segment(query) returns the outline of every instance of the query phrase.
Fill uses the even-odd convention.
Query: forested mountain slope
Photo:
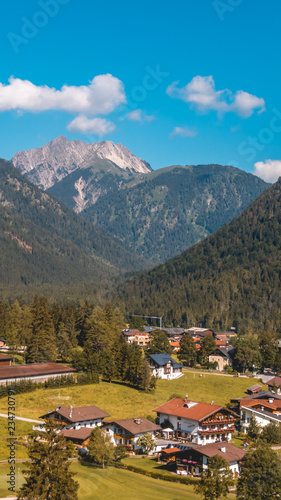
[[[1,256],[0,279],[0,292],[4,295],[26,293],[27,289],[41,292],[57,285],[57,296],[61,293],[64,287],[75,290],[96,286],[102,280],[108,280],[113,276],[122,272],[141,267],[140,260],[123,247],[119,242],[70,210],[50,195],[42,191],[21,175],[19,171],[10,163],[0,159],[0,248]]]
[[[164,323],[178,325],[205,325],[218,328],[228,328],[234,324],[251,325],[255,328],[272,328],[280,332],[281,328],[281,288],[280,284],[281,272],[281,178],[277,183],[266,190],[238,217],[205,240],[197,244],[177,257],[172,259],[148,272],[141,272],[127,282],[125,286],[119,287],[118,301],[121,301],[128,312],[142,314],[164,315]]]

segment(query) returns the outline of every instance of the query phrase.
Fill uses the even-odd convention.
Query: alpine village
[[[61,0],[17,0],[2,5],[1,27],[0,136],[0,500],[281,500],[281,149],[280,50],[281,4],[272,2],[236,0],[179,0],[172,5],[155,0],[140,3]]]

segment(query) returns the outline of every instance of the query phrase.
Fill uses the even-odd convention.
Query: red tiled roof
[[[34,376],[58,374],[71,373],[76,372],[76,370],[72,368],[62,365],[54,363],[41,363],[37,364],[18,365],[10,366],[6,366],[0,367],[0,379],[15,378],[30,377]]]
[[[190,400],[186,400],[179,398],[174,398],[166,403],[154,409],[153,411],[163,413],[168,415],[172,415],[187,418],[193,420],[198,421],[202,420],[213,414],[219,410],[224,407],[205,403],[196,402],[195,401],[196,405],[189,407],[183,405],[193,402]]]
[[[248,399],[247,399],[242,399],[239,401],[240,405],[240,409],[242,406],[247,407],[254,407],[258,405],[262,407],[262,406],[274,410],[281,409],[281,401],[279,400],[273,400],[273,403],[269,403],[269,400]]]
[[[179,448],[175,447],[171,448],[162,449],[163,454],[164,453],[169,454],[175,453],[181,451]]]
[[[51,414],[57,413],[70,422],[75,423],[75,422],[93,420],[98,419],[102,419],[110,415],[94,405],[89,406],[77,407],[72,408],[70,407],[61,407],[44,415],[38,418],[48,418]]]

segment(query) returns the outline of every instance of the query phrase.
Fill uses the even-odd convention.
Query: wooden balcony
[[[233,432],[235,431],[235,426],[230,426],[232,427],[225,428],[221,428],[209,430],[199,430],[198,432],[202,435],[220,434],[223,434]]]
[[[201,423],[202,427],[203,425],[205,426],[214,425],[235,423],[235,418],[231,417],[233,418],[223,419],[219,420],[219,419],[207,421]]]

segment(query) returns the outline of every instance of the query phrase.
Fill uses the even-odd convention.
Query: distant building
[[[217,364],[217,370],[220,371],[224,371],[228,366],[232,366],[233,357],[235,350],[232,346],[229,346],[225,347],[217,347],[213,353],[209,355],[208,359],[210,363],[216,362]]]
[[[187,441],[193,442],[197,444],[204,444],[213,443],[217,441],[230,441],[235,428],[236,415],[230,410],[221,406],[193,401],[187,399],[175,398],[154,409],[157,413],[159,424],[169,421],[174,430],[174,437],[179,438],[183,438]]]
[[[110,437],[111,441],[113,442],[114,446],[121,444],[129,450],[132,451],[140,450],[141,446],[137,444],[138,439],[145,434],[150,433],[155,440],[156,433],[162,430],[160,426],[150,421],[145,418],[141,417],[142,418],[123,419],[104,422],[104,428]]]
[[[135,329],[131,330],[129,329],[127,330],[123,330],[123,334],[125,338],[126,343],[131,344],[135,342],[136,343],[141,347],[145,346],[150,343],[151,338],[149,333],[145,332],[140,332],[139,330]]]
[[[6,355],[0,354],[0,367],[5,366],[11,366],[12,357],[10,357]]]
[[[273,392],[273,391],[277,393],[277,394],[281,394],[281,377],[277,376],[275,376],[267,382],[268,388],[269,391]]]
[[[166,354],[151,354],[146,357],[149,364],[151,371],[152,375],[162,379],[172,380],[178,378],[182,375],[182,370],[183,366],[176,362],[170,355]]]
[[[248,388],[247,389],[247,394],[252,395],[256,395],[260,393],[262,388],[262,386],[258,384],[254,384],[256,385],[251,386]]]
[[[281,424],[281,401],[279,400],[270,399],[261,401],[257,400],[244,400],[240,401],[240,425],[242,432],[247,433],[252,418],[254,417],[258,426],[262,428],[270,423],[274,423]]]
[[[54,363],[39,363],[37,364],[16,365],[10,366],[0,366],[0,384],[4,384],[8,383],[17,382],[23,380],[30,380],[35,383],[44,382],[51,378],[55,378],[60,377],[64,375],[71,375],[77,371],[72,368],[62,365]]]

